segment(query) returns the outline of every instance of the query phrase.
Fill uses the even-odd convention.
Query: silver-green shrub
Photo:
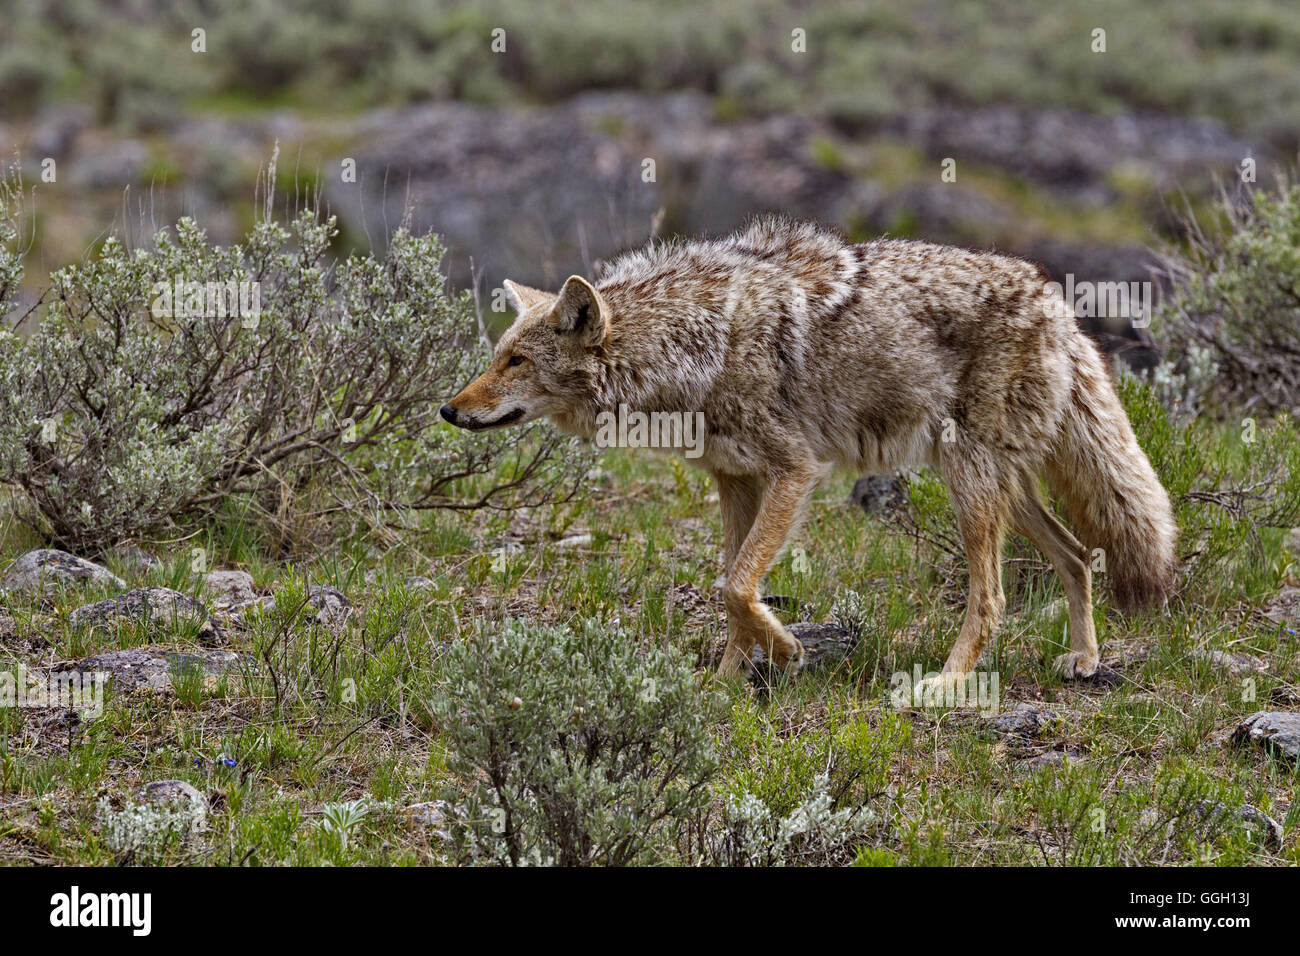
[[[449,427],[439,420],[438,406],[481,370],[487,356],[470,294],[449,294],[441,268],[443,247],[438,237],[397,230],[384,257],[354,255],[336,265],[328,254],[336,222],[305,211],[287,225],[263,219],[238,246],[219,247],[189,218],[155,235],[151,248],[131,248],[111,235],[88,260],[57,271],[24,336],[6,319],[21,272],[12,221],[0,237],[0,482],[22,489],[22,517],[65,548],[95,550],[125,539],[161,534],[213,513],[240,495],[283,522],[286,516],[381,515],[410,508],[536,505],[566,494],[587,463],[570,441],[543,427],[478,435]]]
[[[643,647],[628,634],[590,622],[575,630],[512,620],[501,626],[485,626],[447,652],[447,685],[433,706],[448,743],[450,768],[471,782],[452,833],[465,860],[490,864],[621,865],[662,861],[674,855],[678,833],[710,800],[709,784],[717,769],[709,723],[715,710],[684,654],[674,648]]]
[[[170,848],[178,847],[206,827],[206,812],[203,806],[186,801],[172,804],[132,803],[121,809],[115,809],[106,795],[97,803],[97,817],[102,830],[103,841],[118,863],[134,863],[144,865],[160,865]]]
[[[1247,196],[1221,198],[1216,229],[1207,228],[1192,219],[1186,223],[1186,240],[1181,246],[1164,249],[1164,272],[1171,281],[1171,290],[1154,317],[1157,336],[1167,347],[1169,360],[1157,369],[1152,382],[1165,405],[1187,416],[1202,410],[1223,413],[1244,409],[1267,416],[1284,410],[1300,417],[1300,186],[1284,184],[1277,194],[1259,190]]]
[[[875,814],[865,806],[837,808],[829,790],[828,776],[820,773],[792,811],[785,815],[776,813],[756,795],[748,792],[727,797],[722,823],[709,837],[710,860],[716,865],[736,866],[833,865],[848,854],[876,822]]]

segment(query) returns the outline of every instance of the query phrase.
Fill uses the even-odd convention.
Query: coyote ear
[[[594,348],[603,342],[609,330],[609,308],[599,293],[588,281],[575,274],[568,279],[560,293],[552,314],[558,332],[576,334],[585,347]]]
[[[503,284],[507,299],[516,313],[521,313],[536,305],[554,301],[555,295],[506,279]]]

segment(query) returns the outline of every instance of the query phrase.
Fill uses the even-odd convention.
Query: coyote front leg
[[[719,665],[719,674],[739,673],[748,661],[755,642],[761,645],[774,665],[796,672],[803,665],[804,649],[759,599],[759,586],[779,554],[799,518],[803,508],[818,480],[815,471],[801,469],[772,477],[764,490],[753,523],[730,564],[723,590],[724,601],[728,614],[729,635],[726,649]]]
[[[718,487],[722,514],[725,545],[725,557],[724,574],[729,575],[739,552],[753,524],[763,497],[763,484],[757,476],[733,476],[719,473],[714,476]]]

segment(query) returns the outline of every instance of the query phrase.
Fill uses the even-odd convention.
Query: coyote
[[[501,336],[488,369],[440,409],[446,421],[471,430],[491,429],[544,416],[566,432],[592,439],[602,417],[623,407],[704,415],[703,452],[693,460],[711,472],[719,490],[725,538],[724,600],[730,627],[719,671],[732,674],[748,667],[755,642],[778,667],[801,668],[805,650],[760,600],[760,583],[779,556],[819,480],[834,466],[875,473],[928,463],[945,476],[970,567],[965,621],[935,686],[968,675],[1004,611],[1000,556],[1004,529],[1014,529],[1047,555],[1068,595],[1070,650],[1055,661],[1065,678],[1091,677],[1099,666],[1091,604],[1091,556],[1100,548],[1116,604],[1130,609],[1164,600],[1175,583],[1177,530],[1167,495],[1136,439],[1097,347],[1077,328],[1071,309],[1041,267],[1013,257],[890,238],[855,244],[819,225],[766,216],[724,239],[657,243],[615,258],[595,284],[575,274],[556,295],[507,281],[504,288],[519,317]],[[1040,496],[1039,477],[1045,477],[1083,541],[1061,524]]]

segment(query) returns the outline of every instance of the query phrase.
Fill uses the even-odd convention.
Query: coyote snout
[[[442,406],[439,411],[442,418],[451,424],[471,430],[480,431],[506,426],[520,421],[526,413],[525,408],[516,408],[496,417],[483,418],[469,415],[463,417],[452,402]]]
[[[713,475],[722,505],[729,638],[719,669],[731,673],[746,667],[757,644],[775,664],[799,669],[804,648],[760,600],[760,583],[778,558],[819,481],[833,465],[876,474],[925,463],[944,475],[971,570],[965,621],[943,669],[941,683],[960,681],[973,668],[1005,609],[999,556],[1006,531],[1016,531],[1045,553],[1063,582],[1070,610],[1070,650],[1056,661],[1065,678],[1090,677],[1100,662],[1091,607],[1092,563],[1100,553],[1115,603],[1125,608],[1164,601],[1175,585],[1177,531],[1167,495],[1137,442],[1099,351],[1078,328],[1070,307],[1033,264],[1014,258],[894,239],[855,244],[814,225],[762,218],[735,235],[714,241],[657,244],[613,260],[597,288],[576,275],[555,295],[508,282],[504,286],[519,316],[498,342],[490,367],[441,410],[452,424],[481,430],[546,416],[566,431],[593,441],[602,418],[625,408],[657,414],[697,415],[707,426],[687,457]],[[1083,540],[1067,530],[1039,495],[1044,477]]]
[[[453,425],[475,431],[483,431],[501,427],[537,417],[536,407],[539,397],[522,368],[522,356],[509,354],[502,356],[500,350],[487,370],[440,409],[441,418]]]

